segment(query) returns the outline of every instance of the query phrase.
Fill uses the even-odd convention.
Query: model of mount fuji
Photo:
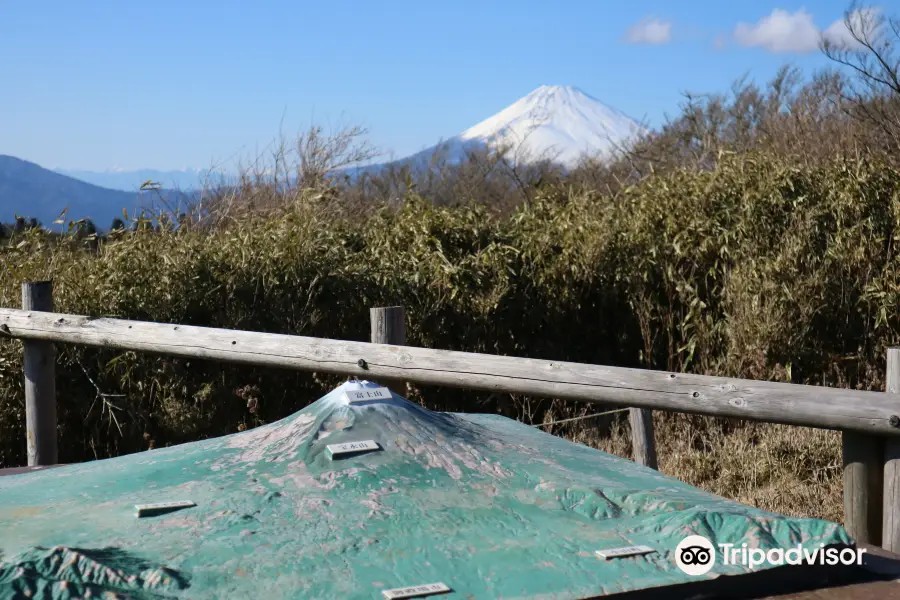
[[[383,592],[411,587],[448,589],[447,600],[474,598],[532,598],[576,600],[697,581],[675,565],[675,548],[688,535],[702,535],[713,542],[763,549],[852,545],[852,541],[841,525],[820,520],[781,516],[721,498],[628,460],[550,435],[499,415],[432,412],[368,381],[348,381],[307,407],[278,421],[231,435],[128,455],[0,478],[0,600],[24,598],[131,598],[137,600],[247,598],[286,598],[370,600],[403,596]],[[707,580],[771,568],[716,563]],[[606,561],[595,552],[644,545],[651,551]]]

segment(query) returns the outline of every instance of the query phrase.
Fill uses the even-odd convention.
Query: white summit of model
[[[439,148],[443,149],[450,160],[461,158],[467,149],[483,146],[508,149],[507,157],[516,162],[530,162],[547,158],[567,167],[574,167],[583,155],[602,156],[643,132],[644,128],[634,119],[594,98],[573,86],[555,86],[543,85],[493,116],[468,129],[457,136],[415,155],[416,159],[428,158]]]

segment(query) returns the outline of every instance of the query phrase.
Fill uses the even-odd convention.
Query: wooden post
[[[648,409],[634,408],[630,408],[630,420],[632,433],[633,451],[635,462],[654,469],[658,469],[653,422],[652,411]]]
[[[844,525],[850,535],[860,544],[881,545],[882,516],[883,444],[881,438],[873,435],[848,431],[842,431]]]
[[[885,549],[895,553],[900,552],[900,439],[890,438],[884,439],[883,502],[883,518],[881,544]],[[885,392],[892,394],[900,394],[900,352],[900,348],[895,347],[887,349],[887,362]],[[897,415],[900,419],[900,395],[897,396],[898,406]],[[896,421],[892,419],[891,422],[900,425],[900,421]]]
[[[56,394],[55,385],[55,351],[52,341],[24,340],[24,361],[26,416],[26,437],[28,466],[42,466],[53,465],[58,463]],[[53,312],[52,281],[22,283],[22,299],[23,309],[30,311]]]
[[[406,345],[405,309],[401,306],[370,308],[371,343],[384,344],[399,346]],[[404,398],[407,394],[406,381],[387,379],[382,382]]]

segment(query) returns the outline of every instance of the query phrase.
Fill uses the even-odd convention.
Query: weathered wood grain
[[[630,420],[632,435],[632,439],[634,458],[635,462],[654,469],[658,468],[653,422],[652,411],[648,409],[638,408],[630,408]]]
[[[55,375],[55,350],[52,342],[35,339],[26,339],[24,343],[24,357],[27,464],[31,466],[55,465],[58,461],[57,448],[57,421]],[[23,308],[30,311],[42,311],[53,313],[52,281],[22,283],[22,300]]]
[[[393,306],[391,307],[384,307],[370,308],[370,314],[371,342],[377,344],[406,345],[405,309],[401,306]]]
[[[889,438],[884,440],[883,497],[883,504],[882,547],[891,552],[900,552],[900,438]],[[889,348],[887,352],[886,388],[887,394],[897,394],[896,398],[900,399],[900,348]]]
[[[844,431],[842,436],[844,521],[845,528],[857,542],[876,545],[881,544],[882,514],[882,455],[883,451],[882,438],[854,431]]]
[[[374,344],[384,344],[398,346],[406,346],[406,334],[405,309],[401,306],[393,306],[391,307],[382,307],[370,308],[370,341]],[[406,381],[397,379],[384,378],[377,380],[380,384],[392,389],[403,397],[407,396]]]
[[[44,340],[273,367],[355,375],[361,378],[389,377],[420,383],[534,395],[663,410],[899,436],[900,429],[891,425],[890,416],[900,414],[900,401],[885,393],[705,376],[460,352],[210,328],[0,309],[0,329],[5,325],[12,337],[33,340]]]

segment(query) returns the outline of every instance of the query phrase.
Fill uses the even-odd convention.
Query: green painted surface
[[[381,598],[380,590],[441,581],[454,590],[442,598],[513,598],[574,599],[697,580],[677,569],[672,551],[686,534],[699,534],[718,542],[766,548],[852,543],[843,528],[827,521],[787,518],[731,502],[612,455],[566,441],[500,416],[432,413],[395,395],[391,400],[349,404],[343,392],[375,384],[349,381],[307,408],[278,422],[234,435],[111,459],[0,478],[0,598],[36,597],[63,598],[88,597],[175,598]],[[325,445],[372,439],[383,450],[330,460]],[[154,517],[136,518],[135,504],[190,500],[198,506]],[[657,548],[655,554],[605,561],[594,555],[594,550],[637,544]],[[706,577],[744,573],[744,567],[717,565]]]

